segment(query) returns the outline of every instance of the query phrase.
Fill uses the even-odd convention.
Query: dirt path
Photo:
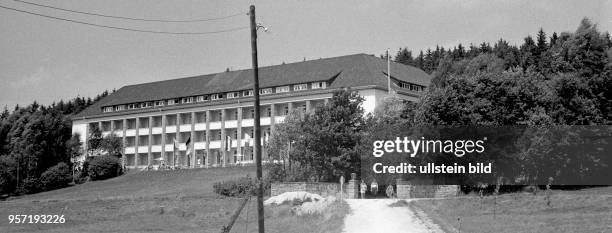
[[[351,213],[345,218],[344,233],[370,233],[375,232],[396,233],[442,233],[442,230],[423,215],[418,215],[407,206],[393,207],[388,206],[398,200],[384,199],[346,199],[351,209]]]

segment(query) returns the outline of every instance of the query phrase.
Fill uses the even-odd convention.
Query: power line
[[[58,20],[81,24],[98,27],[127,31],[148,33],[161,34],[187,35],[196,35],[215,34],[236,31],[245,29],[250,28],[246,26],[214,31],[200,32],[179,32],[161,31],[138,29],[130,28],[114,26],[104,25],[75,20],[63,18],[41,14],[27,11],[13,8],[0,5],[0,8],[2,8],[23,13],[43,17]]]
[[[96,16],[109,18],[129,20],[138,21],[157,22],[174,23],[178,23],[199,22],[212,21],[224,19],[235,17],[245,13],[238,13],[230,15],[215,18],[197,19],[175,20],[157,19],[137,18],[120,16],[116,16],[90,12],[81,11],[63,8],[31,2],[19,0],[14,0],[14,1],[26,4],[58,10],[63,11],[81,14]]]

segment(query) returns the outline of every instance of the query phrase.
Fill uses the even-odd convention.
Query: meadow
[[[0,232],[219,232],[239,205],[240,199],[220,196],[213,192],[213,183],[237,177],[255,176],[255,167],[236,167],[234,168],[221,168],[142,172],[132,173],[108,180],[91,182],[62,189],[14,198],[0,202]],[[66,222],[62,224],[9,224],[8,218],[9,214],[61,214],[65,216]]]
[[[549,206],[546,192],[540,191],[535,194],[526,192],[503,194],[496,197],[488,196],[481,198],[477,195],[467,195],[454,199],[432,200],[421,200],[412,202],[410,207],[419,211],[423,211],[447,232],[469,232],[473,233],[486,232],[606,232],[612,232],[612,186],[579,190],[566,191],[562,190],[551,190]]]

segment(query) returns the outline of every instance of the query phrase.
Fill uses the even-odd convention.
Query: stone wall
[[[443,185],[421,184],[414,184],[408,181],[397,180],[397,197],[402,199],[415,198],[436,198],[455,197],[459,194],[460,189],[458,185]]]
[[[271,196],[275,196],[287,192],[303,191],[311,193],[318,194],[324,197],[329,196],[340,196],[340,183],[336,183],[316,182],[318,183],[310,182],[284,182],[280,183],[271,183]],[[345,188],[344,192],[345,196],[348,192]]]

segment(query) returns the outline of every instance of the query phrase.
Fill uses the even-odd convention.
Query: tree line
[[[269,179],[284,181],[336,181],[341,174],[347,177],[352,172],[361,173],[360,166],[363,160],[372,157],[372,141],[404,135],[410,128],[428,126],[550,126],[612,125],[612,43],[609,33],[601,33],[592,22],[585,17],[574,32],[553,33],[549,38],[543,30],[538,31],[536,38],[527,35],[522,44],[515,46],[502,39],[491,45],[485,42],[478,46],[471,45],[467,48],[460,44],[448,50],[437,45],[436,50],[429,49],[414,58],[408,49],[401,49],[392,59],[397,62],[418,67],[431,74],[432,82],[426,93],[415,103],[392,97],[387,99],[370,116],[362,116],[363,110],[358,106],[363,100],[349,91],[337,92],[329,103],[311,114],[294,114],[289,116],[283,125],[278,125],[268,145],[269,154],[275,159],[286,161],[280,165],[271,165],[268,173]],[[540,140],[555,134],[551,130],[523,131],[515,136],[516,142],[511,153],[505,153],[507,166],[516,165],[521,169],[523,182],[540,183],[552,177],[581,177],[585,179],[595,170],[604,172],[612,163],[609,158],[597,151],[586,151],[572,154],[566,151],[557,151],[555,158],[543,156],[542,150],[556,146],[549,140]],[[569,147],[584,143],[602,143],[573,135],[564,135],[559,141],[566,142]],[[363,178],[371,179],[373,174],[361,174]],[[548,167],[538,166],[550,163]]]
[[[70,117],[84,109],[108,95],[109,91],[105,91],[92,98],[78,97],[65,101],[61,100],[46,106],[35,102],[24,107],[17,105],[10,112],[6,106],[0,115],[0,194],[7,194],[14,193],[18,194],[38,192],[44,190],[57,188],[67,185],[67,181],[72,181],[71,168],[71,158],[81,154],[81,144],[78,135],[72,135],[72,125]],[[70,175],[67,179],[66,172]],[[56,177],[61,175],[65,177]]]

